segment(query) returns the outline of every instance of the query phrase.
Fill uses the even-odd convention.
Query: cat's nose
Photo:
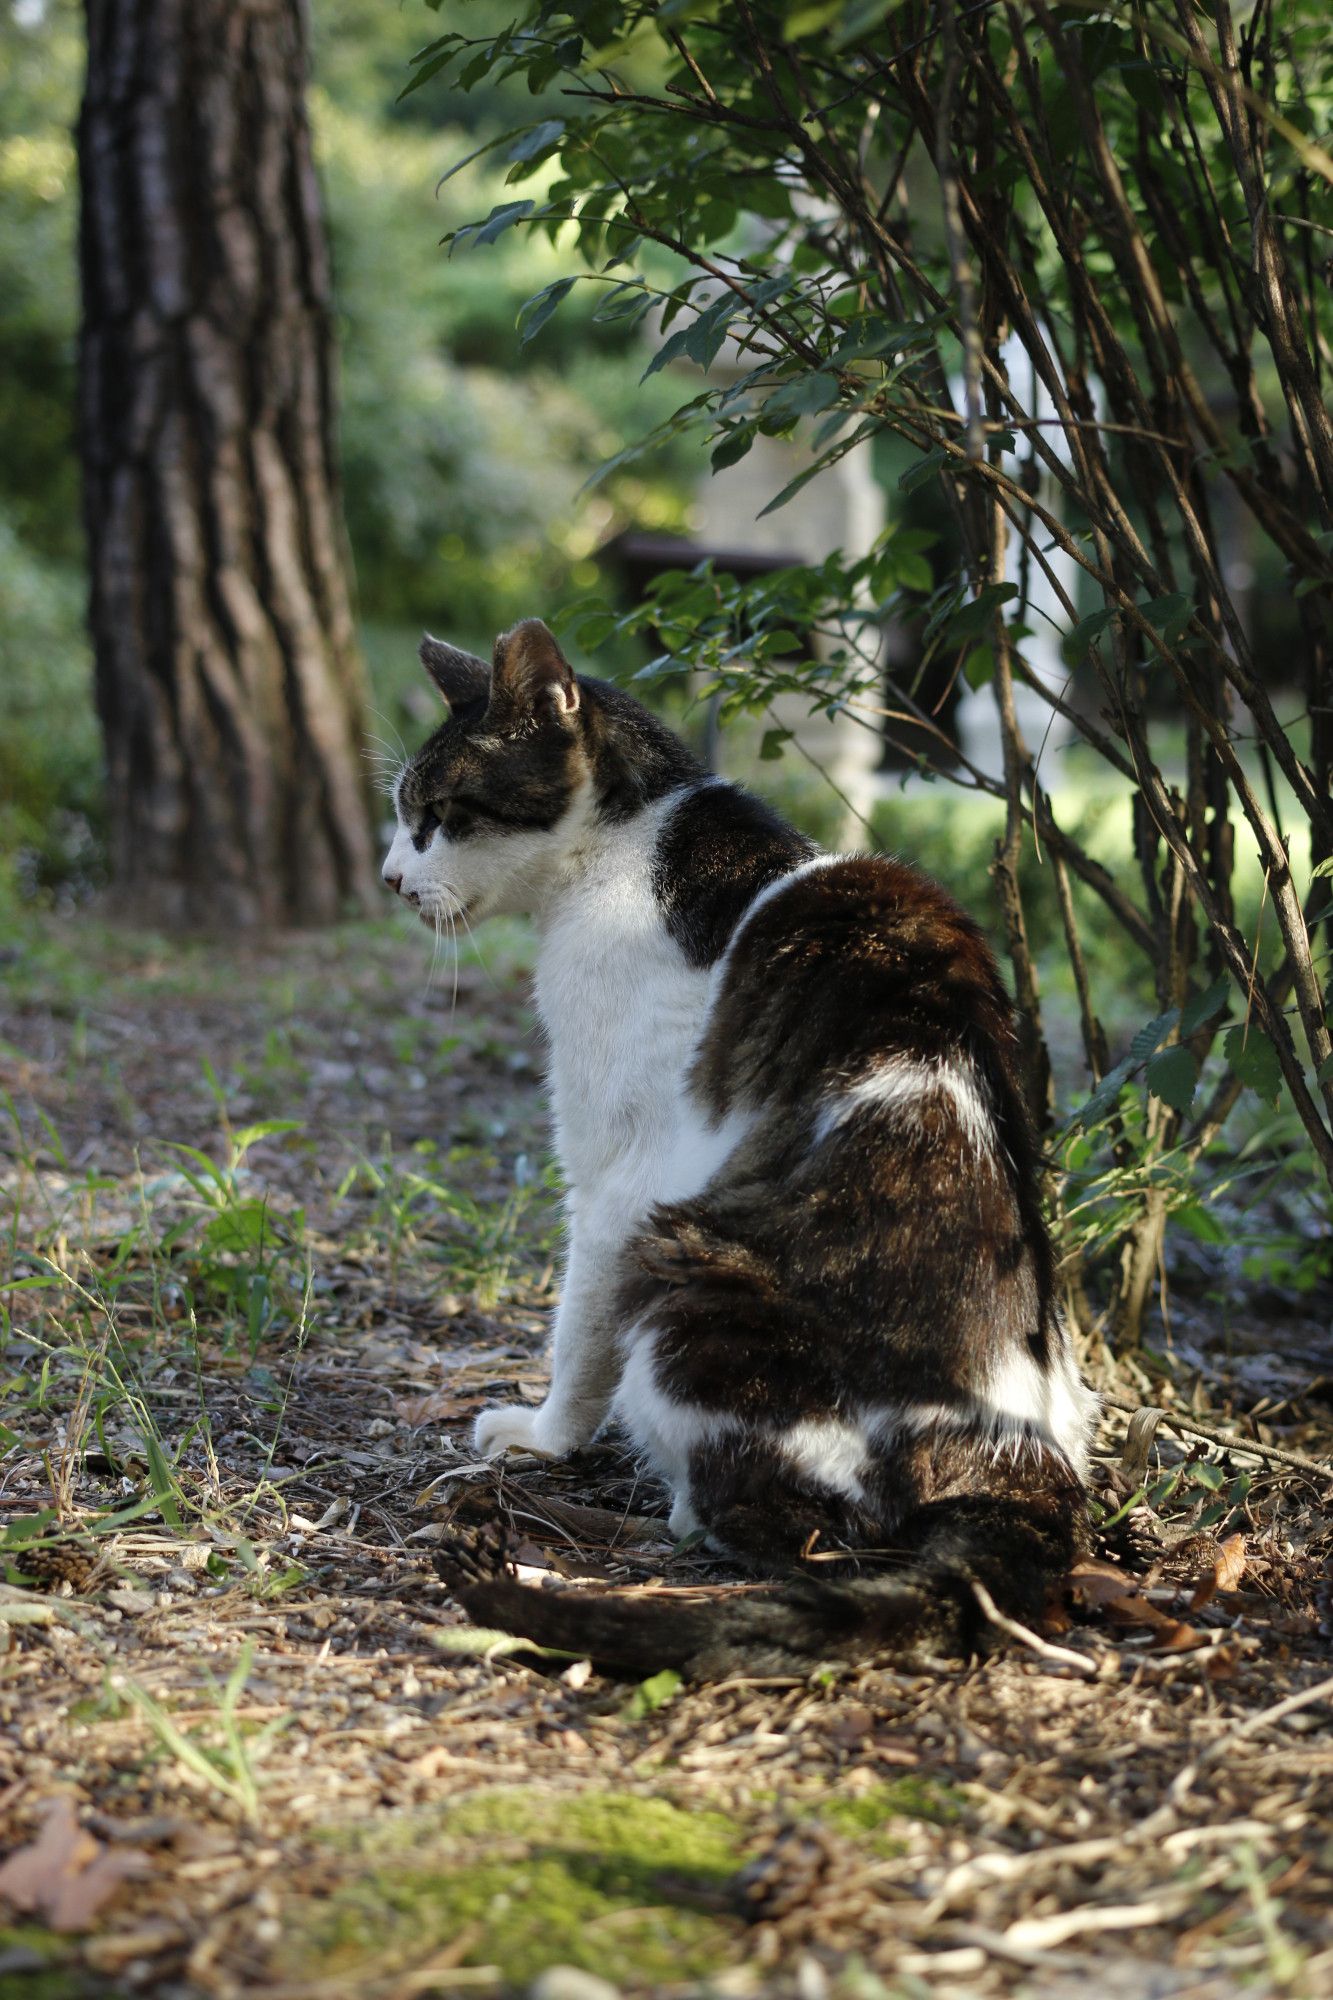
[[[393,892],[401,894],[402,875],[390,873],[387,867],[383,870],[383,878],[386,884]]]

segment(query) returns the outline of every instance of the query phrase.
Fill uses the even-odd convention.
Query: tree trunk
[[[334,438],[334,352],[329,266],[304,101],[307,67],[305,0],[87,0],[88,69],[79,129],[83,314],[80,349],[80,418],[98,706],[106,741],[114,881],[136,915],[158,921],[230,926],[331,919],[368,894],[373,883],[371,830],[361,754],[362,679],[350,609]]]

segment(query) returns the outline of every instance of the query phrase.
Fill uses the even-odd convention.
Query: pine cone
[[[87,1590],[95,1567],[95,1558],[85,1550],[68,1543],[61,1543],[53,1546],[23,1549],[14,1560],[14,1565],[23,1581],[45,1592],[58,1593],[65,1584],[75,1593]]]

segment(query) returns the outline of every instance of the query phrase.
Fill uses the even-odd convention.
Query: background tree
[[[87,80],[78,131],[83,311],[78,399],[98,705],[106,742],[112,865],[116,885],[141,915],[236,925],[279,919],[328,920],[371,890],[372,840],[360,752],[363,686],[350,608],[334,436],[334,350],[329,263],[306,114],[307,46],[303,0],[87,0]]]

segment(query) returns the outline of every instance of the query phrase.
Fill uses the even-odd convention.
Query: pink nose
[[[385,869],[383,878],[386,884],[393,892],[401,894],[402,874],[391,874]]]

